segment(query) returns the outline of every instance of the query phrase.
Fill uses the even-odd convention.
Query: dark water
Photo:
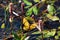
[[[7,32],[5,31],[10,28],[10,24],[9,21],[6,21],[5,25],[6,23],[6,28],[2,29],[0,28],[0,38],[5,38],[4,37],[4,36],[8,37],[10,32],[12,31],[12,30],[8,30]],[[53,28],[57,29],[58,27],[59,25],[60,27],[60,23],[57,21],[58,22],[54,21],[48,21],[44,23],[46,24],[45,27],[47,29],[53,29]],[[13,27],[13,32],[14,30],[15,32],[20,29],[21,24],[21,20],[16,18],[14,18]],[[2,23],[4,23],[5,22],[4,19],[5,16],[4,9],[0,8],[0,25],[1,27]],[[29,38],[33,37],[35,38],[31,39],[28,40],[33,40],[34,39],[41,34],[34,34],[36,35],[31,35],[31,37]],[[56,1],[58,2],[55,2],[56,8],[60,7],[60,1]],[[44,9],[47,7],[43,8],[45,6],[41,7],[40,12],[44,10]],[[57,14],[58,17],[60,17],[60,14]],[[60,10],[57,10],[57,12],[60,12]],[[0,1],[0,3],[2,3],[1,0]],[[3,33],[5,32],[7,33],[5,34]],[[45,39],[43,40],[47,40],[49,39]],[[52,38],[51,38],[52,40],[54,39]],[[49,28],[49,26],[50,26],[50,27]],[[1,40],[3,39],[0,39]]]

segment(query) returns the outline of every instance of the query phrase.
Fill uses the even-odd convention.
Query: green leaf
[[[26,38],[27,34],[23,34],[25,35],[20,39],[23,40]]]
[[[60,29],[60,26],[57,28]]]
[[[14,32],[11,33],[14,35],[14,39],[16,40],[20,40],[20,39],[16,33]]]
[[[37,14],[38,16],[38,9],[35,5],[33,8],[33,11],[36,16]]]
[[[4,22],[1,26],[2,29],[5,28],[5,24]]]
[[[33,4],[27,0],[23,0],[23,2],[27,5],[31,6]]]
[[[33,8],[33,7],[29,9],[28,9],[26,13],[26,16],[31,16]]]
[[[50,37],[55,35],[56,31],[54,28],[53,30],[49,31],[45,32],[47,31],[43,32],[44,38]]]
[[[52,16],[51,14],[47,14],[46,16],[53,21],[56,21],[60,19],[56,16]]]
[[[40,0],[34,0],[34,2],[40,2]]]
[[[6,7],[5,11],[8,11],[9,7],[9,5],[7,6]]]
[[[60,19],[56,16],[53,16],[52,22],[53,21],[59,20]]]
[[[23,7],[25,8],[29,8],[31,6],[25,6],[27,7]]]
[[[55,13],[56,11],[54,7],[55,6],[49,5],[47,7],[48,12],[51,14]]]
[[[33,32],[32,34],[41,34],[41,32],[39,31],[35,31],[37,32]]]
[[[34,21],[34,19],[30,17],[26,17],[26,19],[30,21]]]
[[[57,35],[56,34],[55,39],[59,39],[59,36]]]
[[[48,1],[46,0],[40,0],[43,2]]]
[[[58,36],[60,36],[60,31],[57,32]]]
[[[54,36],[56,32],[56,29],[53,29],[49,32],[51,33],[47,33],[49,34],[47,35]]]

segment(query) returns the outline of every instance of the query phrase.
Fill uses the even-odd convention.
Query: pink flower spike
[[[12,13],[13,3],[10,3],[9,5],[9,9],[10,15]]]
[[[43,26],[42,20],[38,20],[38,24],[37,28],[41,33]]]
[[[34,18],[34,15],[32,15],[31,18]]]

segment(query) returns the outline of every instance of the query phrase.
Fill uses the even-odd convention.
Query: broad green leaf
[[[31,8],[27,10],[26,15],[27,16],[31,16],[33,8]]]
[[[33,4],[27,0],[23,0],[23,2],[27,5],[31,6]]]
[[[33,8],[33,11],[36,16],[37,14],[38,16],[38,9],[35,5]]]
[[[51,14],[55,13],[55,9],[54,6],[50,5],[48,5],[47,8],[48,12]]]
[[[4,22],[1,26],[2,30],[3,29],[5,28],[5,24]]]
[[[46,16],[53,21],[59,20],[60,19],[56,16],[52,16],[51,14],[47,14]]]
[[[40,2],[40,0],[34,0],[34,2]]]

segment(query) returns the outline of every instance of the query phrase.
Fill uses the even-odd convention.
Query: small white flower
[[[17,13],[13,12],[14,15],[19,16]]]
[[[13,22],[13,18],[9,18],[9,22]]]
[[[49,4],[47,7],[47,11],[50,7],[50,6]]]
[[[21,0],[19,0],[19,3],[21,3]]]

